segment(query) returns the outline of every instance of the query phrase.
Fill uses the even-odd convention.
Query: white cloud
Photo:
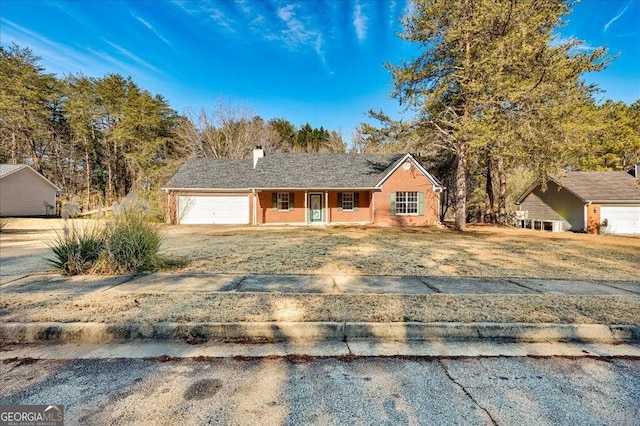
[[[612,24],[617,20],[622,17],[622,16],[628,9],[630,7],[631,3],[629,2],[620,13],[619,13],[603,26],[603,32],[606,32],[611,24]]]
[[[365,14],[362,5],[357,2],[354,9],[354,16],[353,23],[357,37],[360,42],[364,41],[366,39],[368,18]]]
[[[148,29],[152,32],[162,41],[166,44],[171,47],[171,43],[164,37],[149,23],[142,18],[132,14],[132,16]]]
[[[213,21],[216,25],[230,33],[237,33],[233,26],[234,21],[230,19],[220,10],[210,5],[213,3],[205,2],[187,2],[179,0],[173,0],[172,3],[181,8],[186,13],[192,16],[197,16],[202,17],[203,15],[205,19]]]
[[[132,60],[138,64],[143,66],[157,73],[161,73],[161,71],[147,62],[120,46],[107,40],[104,41],[118,52],[124,56]]]
[[[23,48],[28,47],[38,56],[54,65],[57,69],[63,73],[68,72],[79,72],[85,64],[93,62],[91,58],[68,47],[59,43],[52,41],[41,35],[5,19],[0,19],[2,23],[2,36],[3,42],[13,42]]]
[[[290,49],[296,49],[302,46],[312,46],[317,55],[318,55],[324,64],[325,61],[324,42],[322,34],[318,31],[314,29],[309,29],[296,14],[297,5],[291,4],[278,9],[277,14],[278,18],[284,23],[285,29],[281,30],[278,35],[271,34],[266,36],[267,39],[280,41]]]

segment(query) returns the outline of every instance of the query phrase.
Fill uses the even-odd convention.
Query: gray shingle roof
[[[252,160],[246,159],[219,159],[197,158],[187,161],[172,177],[165,186],[166,188],[199,189],[247,189],[251,187],[252,177]]]
[[[24,164],[0,164],[0,178],[10,174],[21,169],[25,167],[28,167]]]
[[[585,202],[614,201],[636,201],[640,202],[640,187],[636,185],[636,179],[629,173],[622,171],[596,172],[580,172],[576,171],[566,173],[560,177],[559,182],[563,187],[577,195]]]
[[[326,154],[301,154],[273,153],[259,159],[255,170],[253,166],[253,160],[206,159],[202,158],[189,160],[165,185],[165,189],[247,189],[252,188],[325,189],[372,188],[384,177],[385,173],[397,164],[404,155]]]
[[[296,154],[274,153],[259,159],[255,172],[255,188],[314,188],[318,189],[363,188],[373,188],[380,180],[391,166],[403,156],[401,155],[382,156],[378,155],[331,154]]]

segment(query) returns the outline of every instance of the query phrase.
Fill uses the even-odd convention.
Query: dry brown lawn
[[[506,277],[589,280],[640,280],[640,238],[563,233],[543,233],[539,231],[477,226],[462,234],[444,228],[306,227],[263,227],[163,226],[163,250],[166,257],[184,260],[185,265],[179,272],[195,272],[249,274],[341,274]],[[33,293],[29,294],[3,294],[0,300],[0,321],[121,322],[125,321],[148,322],[170,321],[183,322],[285,321],[462,322],[532,322],[626,324],[640,325],[640,297],[628,296],[482,295],[416,295],[227,293],[117,294],[98,293],[78,294]],[[53,235],[49,228],[56,221],[37,222],[12,222],[11,231],[0,236],[4,270],[9,259],[14,259],[18,270],[31,258],[40,258],[45,238]]]
[[[165,228],[164,252],[170,257],[184,260],[187,264],[181,271],[196,272],[255,274],[334,274],[452,276],[481,277],[517,277],[521,278],[636,281],[640,279],[640,238],[615,236],[544,232],[528,230],[482,226],[471,226],[468,232],[462,233],[439,227],[419,228],[337,227],[258,227],[172,226]]]
[[[616,296],[497,295],[397,295],[345,294],[331,295],[259,293],[145,294],[99,293],[80,295],[39,293],[3,295],[0,305],[0,322],[140,322],[144,323],[171,322],[222,322],[279,321],[303,322],[322,321],[351,322],[496,322],[625,324],[640,325],[640,297]]]

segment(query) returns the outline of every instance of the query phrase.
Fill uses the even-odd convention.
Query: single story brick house
[[[615,234],[640,234],[640,176],[638,172],[640,167],[637,165],[628,171],[607,171],[603,172],[593,171],[584,172],[576,171],[567,172],[558,178],[548,182],[546,191],[542,191],[540,183],[534,183],[515,201],[520,210],[526,212],[528,219],[545,220],[562,220],[564,230],[595,232],[599,227],[601,232]]]
[[[17,217],[52,216],[56,215],[56,208],[57,196],[62,190],[27,164],[0,164],[0,216]]]
[[[200,158],[190,160],[181,167],[163,188],[168,194],[169,219],[172,224],[372,224],[383,226],[421,226],[437,224],[439,220],[440,194],[443,188],[418,160],[411,155],[323,154],[307,154],[275,153],[266,155],[263,149],[259,147],[253,151],[253,159],[212,159]]]

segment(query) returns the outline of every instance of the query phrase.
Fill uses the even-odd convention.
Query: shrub
[[[154,271],[162,267],[165,263],[158,254],[161,243],[161,235],[157,226],[146,221],[146,208],[142,205],[134,205],[129,197],[122,205],[116,204],[114,208],[114,218],[103,226],[88,226],[81,228],[75,222],[68,226],[67,218],[63,229],[49,245],[53,251],[53,257],[44,260],[65,274],[72,275],[91,273],[102,274],[128,274]]]
[[[104,249],[96,266],[96,273],[124,274],[155,271],[161,267],[162,262],[158,253],[160,248],[161,238],[158,227],[146,221],[146,216],[144,210],[138,207],[123,207],[105,227],[103,232],[104,240]]]
[[[53,257],[46,258],[45,261],[63,273],[69,275],[85,274],[91,271],[104,248],[104,242],[101,230],[96,225],[80,227],[74,222],[70,224],[66,223],[61,231],[57,232],[56,236],[53,241],[47,243],[53,252]]]

